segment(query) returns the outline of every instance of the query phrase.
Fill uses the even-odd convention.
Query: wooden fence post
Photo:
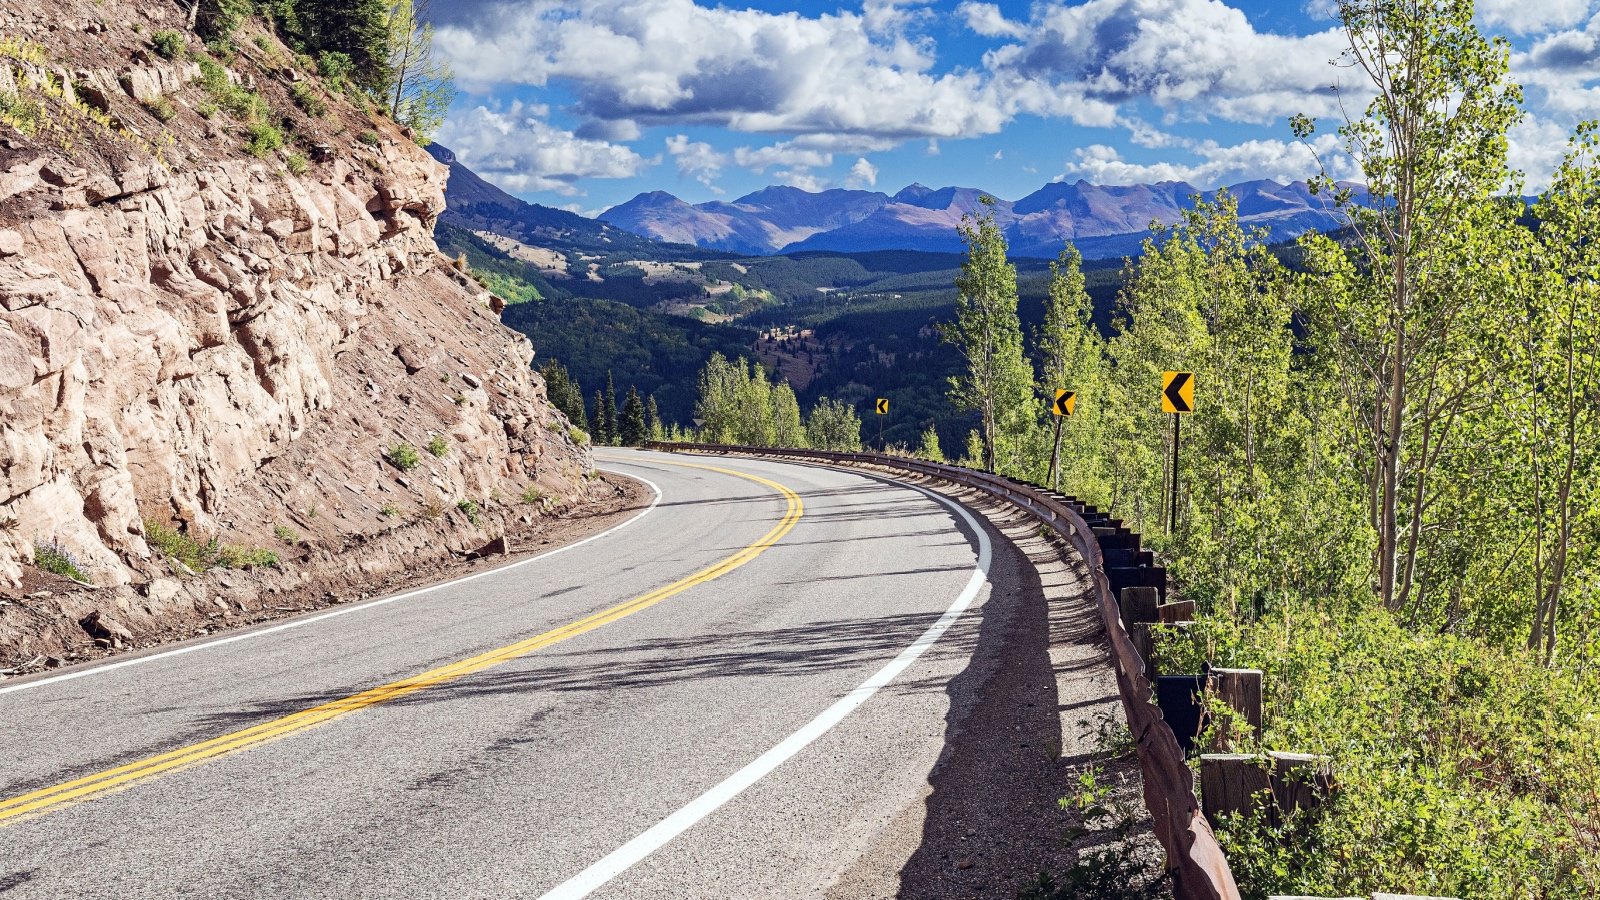
[[[1215,668],[1210,670],[1206,689],[1220,699],[1259,736],[1262,728],[1262,671],[1253,669],[1227,669]],[[1219,750],[1227,751],[1235,748],[1241,738],[1243,729],[1237,729],[1219,722],[1217,738]]]

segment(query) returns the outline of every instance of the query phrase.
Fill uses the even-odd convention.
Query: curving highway
[[[155,654],[0,684],[0,897],[805,897],[825,895],[903,810],[921,803],[964,694],[950,686],[971,664],[1001,537],[954,503],[917,488],[856,473],[778,462],[606,450],[601,465],[652,484],[656,501],[620,526],[573,546],[444,585]]]

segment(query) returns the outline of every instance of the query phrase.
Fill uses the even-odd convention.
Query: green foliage
[[[571,424],[580,428],[587,428],[589,424],[583,398],[581,384],[571,376],[565,366],[552,356],[541,368],[540,373],[546,384],[547,394],[552,404],[565,415]]]
[[[316,69],[325,82],[332,86],[341,88],[349,82],[353,71],[353,64],[348,54],[336,51],[323,50],[316,55]]]
[[[285,160],[285,164],[288,171],[294,175],[303,175],[309,168],[309,162],[304,156],[298,153],[290,153]]]
[[[945,341],[956,346],[966,363],[965,373],[951,380],[950,398],[958,409],[976,410],[980,415],[986,452],[984,469],[995,470],[1002,461],[1008,469],[1015,466],[1016,444],[1007,440],[1002,458],[1001,440],[1018,433],[1029,402],[1033,378],[1031,368],[1025,359],[1017,310],[1016,268],[1006,259],[1007,244],[990,211],[977,217],[964,216],[959,231],[968,248],[968,258],[956,280],[958,294],[954,321],[940,326]]]
[[[36,100],[21,93],[8,93],[0,92],[0,122],[28,135],[35,134],[39,126],[43,110],[42,105]]]
[[[469,521],[475,526],[481,524],[480,513],[480,507],[476,502],[469,499],[463,499],[456,502],[456,507],[465,514]]]
[[[274,526],[273,530],[274,536],[280,541],[286,544],[294,544],[299,542],[299,534],[292,528],[282,524]]]
[[[430,439],[426,448],[431,455],[437,458],[442,458],[448,453],[449,449],[448,443],[442,435],[435,434]]]
[[[357,137],[358,141],[363,144],[369,146],[377,146],[380,142],[379,136],[374,130],[362,130]]]
[[[151,46],[158,55],[168,60],[181,60],[187,57],[187,45],[184,35],[180,32],[168,29],[155,32],[151,37]]]
[[[412,130],[418,143],[425,147],[441,125],[455,94],[451,69],[447,61],[433,54],[433,24],[419,20],[414,0],[385,0],[388,5],[386,31],[386,61],[389,72],[389,85],[386,99],[390,115],[395,121]]]
[[[392,518],[398,516],[400,511],[396,505],[392,502],[386,504],[380,508],[379,513],[380,517],[387,518]]]
[[[265,105],[256,94],[231,81],[226,67],[209,56],[199,56],[197,61],[202,73],[201,82],[203,88],[219,107],[242,121],[251,121],[265,114]]]
[[[172,121],[177,115],[177,109],[170,99],[163,96],[144,102],[144,106],[149,113],[159,121],[164,123]]]
[[[1260,668],[1264,671],[1265,745],[1332,756],[1339,788],[1327,812],[1270,829],[1258,821],[1233,821],[1219,831],[1233,868],[1252,896],[1270,893],[1339,895],[1391,891],[1465,897],[1590,898],[1600,884],[1600,727],[1593,700],[1600,679],[1541,667],[1534,658],[1468,637],[1419,631],[1365,599],[1337,604],[1319,598],[1288,601],[1273,615],[1247,624],[1224,614],[1201,616],[1188,637],[1164,634],[1159,658],[1185,672],[1204,658],[1216,665]]]
[[[144,524],[146,541],[151,547],[191,572],[201,573],[213,568],[239,568],[276,567],[281,562],[278,553],[261,548],[247,548],[236,545],[222,544],[215,538],[203,538],[179,531],[154,520],[146,520]]]
[[[231,46],[231,39],[234,32],[252,12],[252,0],[194,0],[199,3],[196,17],[196,29],[207,44],[222,47]]]
[[[82,570],[82,563],[64,544],[51,540],[36,542],[34,563],[39,569],[84,583],[90,583],[90,580]]]
[[[391,446],[386,453],[386,459],[400,471],[409,471],[417,467],[422,460],[416,448],[407,442],[402,441]]]
[[[933,462],[942,463],[946,461],[941,447],[937,430],[932,424],[922,434],[916,455],[920,458]]]
[[[848,452],[861,450],[861,420],[854,407],[844,401],[821,397],[813,407],[806,425],[806,434],[808,445],[816,449]]]
[[[246,127],[247,140],[245,149],[252,155],[258,158],[264,158],[273,152],[283,147],[285,142],[282,132],[276,127],[263,122],[253,122]]]
[[[291,97],[297,106],[309,115],[315,118],[325,115],[327,111],[327,104],[317,89],[308,82],[301,81],[293,83],[290,90]]]
[[[619,439],[622,446],[641,446],[649,437],[645,417],[645,409],[643,401],[635,387],[630,387],[621,411],[619,423]]]
[[[522,493],[520,497],[522,503],[531,505],[540,503],[545,497],[544,492],[535,486],[529,485]]]

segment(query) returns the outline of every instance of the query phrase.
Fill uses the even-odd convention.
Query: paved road
[[[952,681],[967,668],[973,643],[962,638],[990,592],[980,572],[989,557],[988,528],[918,490],[852,473],[782,463],[607,451],[601,464],[658,486],[659,503],[625,526],[576,547],[452,585],[193,650],[0,686],[0,896],[11,897],[819,897],[897,813],[920,799],[946,738]]]

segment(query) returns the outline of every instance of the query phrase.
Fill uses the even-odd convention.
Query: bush
[[[387,503],[378,511],[381,518],[391,518],[399,515],[399,509],[394,503]]]
[[[314,118],[323,116],[327,111],[326,103],[318,92],[307,82],[295,82],[291,88],[290,93],[293,100],[301,109]]]
[[[289,172],[294,175],[303,175],[309,168],[309,162],[303,155],[296,153],[291,153],[286,160],[286,165]]]
[[[273,530],[274,536],[279,540],[287,544],[296,544],[299,540],[299,534],[293,529],[284,525],[276,525]]]
[[[223,545],[217,554],[216,565],[225,568],[237,568],[248,569],[270,567],[278,567],[280,560],[279,555],[273,551],[262,548],[249,549],[234,545]]]
[[[328,82],[337,86],[342,86],[348,81],[353,69],[353,64],[350,58],[346,53],[334,51],[323,51],[316,57],[316,68],[320,75]]]
[[[202,73],[201,86],[221,108],[244,121],[252,120],[264,114],[265,108],[258,95],[232,82],[227,68],[210,57],[202,56],[197,61]]]
[[[473,525],[477,525],[481,524],[479,515],[480,509],[477,503],[468,499],[464,499],[457,502],[456,506],[460,510],[465,513],[468,519]]]
[[[151,115],[159,121],[164,123],[169,122],[177,116],[177,110],[174,104],[167,98],[163,96],[145,102],[144,106]]]
[[[436,458],[442,458],[447,454],[449,449],[447,443],[442,435],[434,435],[430,440],[427,446],[427,450]]]
[[[0,93],[0,122],[8,125],[28,135],[34,134],[38,127],[42,113],[42,106],[36,101],[21,94]]]
[[[370,146],[376,146],[380,143],[380,139],[377,133],[371,130],[364,130],[358,136],[358,140],[363,144]]]
[[[214,538],[203,539],[183,533],[153,520],[145,520],[145,540],[155,549],[194,573],[200,573],[213,568],[252,568],[277,566],[280,558],[275,552],[261,548],[252,549],[236,545],[222,545]]]
[[[64,545],[52,540],[35,544],[35,565],[40,569],[81,582],[88,583],[89,579],[82,570],[82,563]]]
[[[579,428],[573,426],[568,428],[567,435],[570,441],[575,445],[580,445],[587,444],[590,440],[590,436],[586,432]]]
[[[543,491],[534,486],[529,486],[521,493],[521,499],[524,504],[535,504],[540,502],[544,497]]]
[[[389,448],[386,457],[391,464],[402,471],[409,471],[417,467],[421,462],[419,453],[415,447],[406,442],[399,442]]]
[[[153,33],[151,40],[151,44],[156,53],[167,60],[179,60],[187,57],[187,47],[185,38],[180,32],[173,30],[163,30]]]
[[[256,122],[247,126],[247,134],[246,149],[250,154],[259,158],[263,158],[284,146],[284,138],[282,132],[277,128],[266,123]]]
[[[203,101],[196,106],[196,111],[199,115],[208,120],[214,118],[221,109],[215,102],[207,101]]]

